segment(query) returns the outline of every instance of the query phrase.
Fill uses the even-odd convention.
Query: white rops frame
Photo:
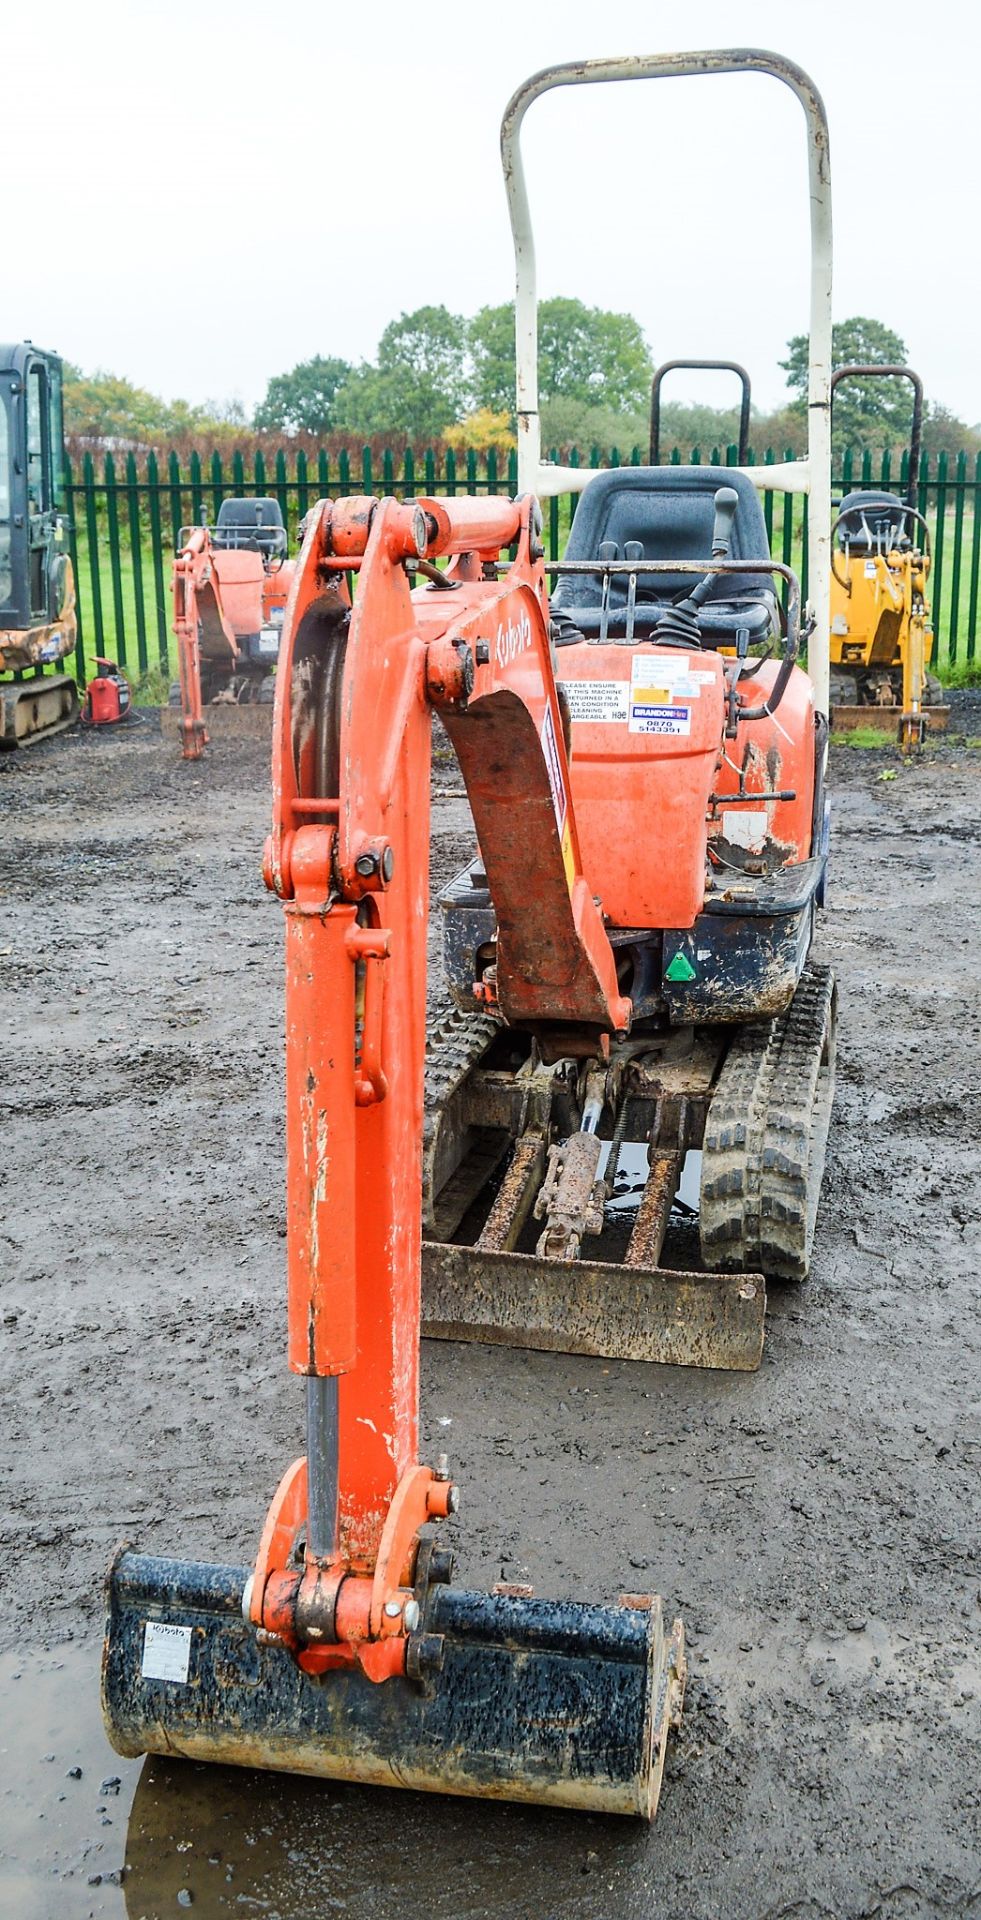
[[[822,99],[806,72],[781,56],[758,48],[576,61],[547,68],[530,77],[513,95],[502,120],[501,148],[515,256],[518,486],[543,498],[583,489],[593,470],[542,463],[537,363],[538,314],[534,240],[520,148],[520,132],[525,113],[534,100],[556,87],[662,77],[749,72],[767,73],[789,87],[802,104],[807,126],[811,250],[807,457],[799,462],[742,469],[758,488],[808,494],[809,602],[815,625],[808,644],[808,663],[817,709],[827,715],[829,697],[831,437],[830,431],[832,224],[828,126]]]

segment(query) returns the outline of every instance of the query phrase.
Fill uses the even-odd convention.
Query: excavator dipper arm
[[[561,1016],[609,1035],[628,1023],[600,913],[583,882],[547,636],[546,597],[531,501],[323,502],[311,516],[286,615],[274,727],[274,814],[263,871],[285,905],[289,1366],[307,1380],[307,1449],[280,1482],[253,1570],[183,1566],[122,1551],[111,1569],[103,1697],[109,1736],[122,1752],[154,1750],[437,1790],[653,1816],[669,1729],[679,1718],[684,1675],[682,1626],[665,1633],[658,1598],[632,1596],[616,1607],[464,1592],[451,1585],[452,1557],[428,1531],[458,1507],[447,1470],[418,1464],[418,1385],[431,707],[439,707],[458,740],[496,898],[507,900],[498,989],[503,1006],[532,1024],[557,1005]],[[410,590],[412,563],[450,558],[444,586]],[[500,581],[489,563],[514,543],[518,556]],[[533,930],[518,925],[521,891]]]
[[[229,672],[239,656],[238,642],[224,611],[208,530],[201,526],[191,530],[186,543],[175,559],[173,581],[174,628],[177,644],[182,713],[182,757],[199,759],[209,740],[203,717],[200,636],[203,629],[213,651],[228,650]]]

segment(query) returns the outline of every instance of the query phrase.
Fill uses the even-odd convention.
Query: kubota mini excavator
[[[214,530],[204,525],[182,531],[173,574],[174,626],[178,647],[182,756],[197,760],[210,742],[202,709],[209,704],[260,702],[271,697],[285,606],[295,566],[287,557],[287,537],[279,504],[275,498],[233,498],[221,502]]]
[[[927,728],[945,728],[950,709],[943,704],[941,683],[928,670],[936,645],[926,586],[931,565],[928,525],[917,507],[924,392],[919,376],[908,367],[868,364],[838,368],[832,377],[832,394],[841,382],[870,378],[904,378],[913,385],[914,399],[906,500],[889,491],[853,490],[842,500],[833,526],[830,651],[833,680],[832,721],[839,728],[882,719],[894,722],[903,749],[922,747]]]
[[[814,1090],[833,1046],[833,982],[807,963],[814,901],[823,866],[822,739],[810,686],[795,662],[802,628],[796,581],[761,554],[746,484],[659,494],[648,472],[623,496],[601,475],[579,504],[571,551],[551,603],[537,498],[321,501],[310,515],[287,610],[274,716],[273,823],[263,867],[286,917],[287,1270],[290,1368],[307,1380],[307,1448],[279,1484],[252,1568],[181,1563],[120,1548],[110,1569],[102,1699],[109,1738],[125,1754],[153,1751],[403,1786],[652,1816],[685,1678],[682,1623],[666,1631],[659,1599],[627,1594],[616,1607],[460,1590],[432,1529],[458,1507],[446,1462],[417,1463],[417,1422],[432,709],[450,730],[475,817],[482,865],[470,871],[452,980],[479,992],[475,1021],[494,1053],[479,1090],[479,1130],[496,1095],[495,1123],[516,1145],[499,1194],[520,1189],[519,1213],[545,1164],[547,1262],[562,1248],[573,1289],[578,1247],[603,1199],[596,1135],[605,1113],[640,1115],[660,1148],[662,1123],[680,1141],[716,1072],[726,1077],[711,1193],[721,1254],[753,1252],[799,1264],[817,1191],[800,1167],[826,1117]],[[522,90],[592,79],[760,69],[794,86],[812,128],[812,218],[827,219],[827,133],[819,100],[806,76],[771,55],[741,52],[606,62],[555,70]],[[754,1280],[737,1274],[705,1337],[725,1346],[727,1313],[744,1346],[761,1319]],[[782,660],[749,661],[745,639],[774,627],[773,574],[789,586]],[[647,1182],[642,1266],[660,1231],[661,1190]],[[830,280],[812,307],[812,355],[830,330]],[[668,1323],[697,1310],[697,1279],[671,1297]],[[741,1149],[761,1107],[769,1127],[751,1168]],[[474,1070],[469,1025],[460,1040],[464,1079]],[[651,1281],[634,1310],[643,1319],[657,1288]],[[605,1312],[605,1272],[592,1299]]]

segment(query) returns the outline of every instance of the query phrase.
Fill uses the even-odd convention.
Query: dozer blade
[[[0,685],[0,747],[14,748],[27,746],[73,726],[79,718],[78,688],[74,679],[64,675],[51,675]]]
[[[637,1268],[600,1261],[560,1261],[518,1252],[492,1252],[476,1247],[424,1242],[422,1333],[425,1337],[484,1342],[621,1359],[731,1370],[757,1370],[762,1357],[766,1303],[766,1284],[761,1274],[686,1273]]]
[[[838,733],[864,729],[872,729],[895,734],[903,714],[900,704],[879,705],[875,704],[835,704],[831,710],[832,731]],[[947,731],[951,710],[950,705],[926,705],[922,710],[922,717],[927,724],[927,731]]]
[[[388,1786],[546,1804],[652,1818],[657,1806],[669,1729],[680,1719],[685,1673],[682,1623],[665,1636],[659,1598],[630,1596],[618,1607],[553,1602],[507,1593],[485,1595],[442,1584],[430,1586],[419,1631],[409,1639],[409,1665],[420,1677],[370,1682],[357,1667],[310,1678],[282,1646],[261,1642],[241,1613],[248,1570],[140,1556],[122,1548],[110,1568],[102,1695],[106,1731],[115,1750],[130,1757],[148,1752]]]

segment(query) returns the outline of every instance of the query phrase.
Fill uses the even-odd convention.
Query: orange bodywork
[[[198,759],[208,743],[202,704],[202,663],[217,669],[228,679],[240,661],[242,639],[261,633],[285,607],[295,566],[287,560],[275,572],[266,569],[261,553],[242,548],[215,548],[207,527],[193,528],[185,545],[175,558],[173,581],[174,631],[177,640],[182,712],[182,757]]]
[[[762,800],[767,839],[784,849],[784,860],[801,861],[810,853],[814,776],[813,694],[806,673],[792,674],[778,717],[740,724],[736,741],[724,742],[725,688],[722,656],[711,652],[683,653],[649,644],[635,646],[582,644],[560,650],[557,675],[571,708],[572,790],[586,876],[610,923],[617,928],[689,929],[704,906],[706,845],[724,839],[724,805],[709,808],[714,795],[736,795],[742,771],[744,794],[794,791],[794,800]],[[670,694],[687,666],[689,693],[676,701],[690,732],[652,735],[628,730],[629,688],[649,680],[652,691]],[[587,707],[575,692],[590,682],[616,720],[576,719]],[[778,668],[767,661],[750,683],[760,704],[772,689]],[[705,833],[692,830],[705,819]]]

